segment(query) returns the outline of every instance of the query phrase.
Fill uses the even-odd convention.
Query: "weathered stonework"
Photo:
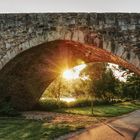
[[[8,97],[11,97],[11,103],[15,108],[23,110],[31,109],[39,99],[45,89],[59,73],[67,64],[68,61],[71,66],[75,66],[78,59],[85,61],[85,63],[94,62],[109,62],[115,63],[131,70],[140,75],[140,14],[116,14],[76,13],[57,13],[52,14],[0,14],[0,19],[0,82],[0,102],[4,100]]]
[[[118,64],[131,70],[139,74],[140,74],[140,71],[135,67],[119,57],[118,57],[103,49],[93,46],[87,45],[73,41],[63,40],[58,40],[56,41],[48,42],[29,49],[18,55],[13,59],[1,70],[0,75],[0,89],[0,103],[8,98],[9,98],[12,105],[16,108],[22,110],[27,110],[32,108],[40,98],[47,86],[59,75],[66,69],[69,67],[72,67],[77,65],[84,61],[85,63],[96,62],[110,62]]]
[[[140,69],[140,14],[123,14],[119,13],[113,14],[107,14],[88,13],[48,13],[44,14],[1,14],[0,17],[0,69],[9,61],[15,56],[21,52],[27,49],[45,42],[56,40],[72,40],[78,42],[97,46],[102,48],[118,56],[127,61],[135,66]]]

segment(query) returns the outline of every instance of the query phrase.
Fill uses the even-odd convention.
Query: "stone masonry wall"
[[[46,13],[42,14],[1,14],[0,17],[0,69],[9,61],[18,54],[23,51],[27,49],[40,44],[44,42],[56,40],[72,40],[74,41],[92,45],[96,45],[98,47],[105,49],[110,52],[122,58],[135,66],[140,69],[140,14],[136,14],[108,13],[103,14],[103,13],[98,14],[96,13]]]

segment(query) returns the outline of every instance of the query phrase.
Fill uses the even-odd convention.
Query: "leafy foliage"
[[[57,99],[44,99],[46,100],[41,100],[35,105],[33,109],[36,110],[50,111],[64,107],[68,106],[67,105],[66,102],[60,101],[55,100]]]
[[[132,74],[132,75],[128,77],[126,83],[122,83],[122,88],[123,92],[122,93],[122,97],[126,97],[132,99],[136,99],[134,100],[139,99],[140,99],[140,76],[138,76],[134,74]]]
[[[80,78],[72,80],[66,80],[61,77],[62,76],[58,77],[54,82],[53,81],[43,94],[43,96],[41,97],[47,98],[47,97],[56,99],[58,100],[61,96],[65,96],[70,97],[70,96],[78,98],[84,98],[82,97],[89,99],[89,94],[91,86],[90,85],[91,81],[94,80],[101,78],[102,74],[105,69],[105,65],[107,64],[101,63],[91,63],[93,64],[88,64],[86,68],[81,71],[80,76],[88,76],[89,78],[88,80],[84,80]]]
[[[126,77],[128,77],[126,82],[122,81],[115,77],[113,72],[111,68],[105,63],[94,63],[87,65],[87,67],[82,70],[80,74],[80,76],[87,76],[88,74],[89,79],[87,80],[83,80],[79,78],[71,81],[68,81],[59,77],[46,91],[45,94],[46,97],[49,97],[57,99],[58,96],[55,95],[59,95],[59,97],[64,96],[66,96],[71,97],[69,96],[76,97],[78,100],[75,102],[73,102],[63,106],[64,108],[71,107],[77,107],[90,106],[91,104],[92,110],[93,113],[93,105],[100,104],[104,104],[113,103],[125,98],[126,99],[139,99],[140,97],[139,90],[140,92],[140,77],[131,74],[128,70],[124,71],[127,75]],[[118,66],[117,70],[121,69]],[[84,97],[84,100],[80,100],[78,99],[83,99]],[[53,108],[57,108],[59,107],[55,107]]]
[[[13,117],[18,116],[21,114],[15,109],[14,109],[10,103],[11,102],[5,102],[7,101],[3,102],[0,104],[0,116],[4,116]]]
[[[102,77],[100,79],[94,80],[92,81],[91,96],[94,96],[96,98],[109,101],[113,100],[117,94],[116,92],[116,88],[119,82],[118,79],[116,79],[111,70],[110,68],[109,70],[107,70],[102,73]]]
[[[39,103],[35,105],[33,109],[36,110],[47,111],[51,111],[63,108],[68,108],[83,107],[87,107],[91,106],[91,102],[93,102],[93,105],[106,105],[113,104],[121,101],[119,100],[115,100],[111,102],[100,100],[82,99],[78,99],[72,102],[67,103],[67,102],[62,101],[58,101],[54,99],[46,99],[44,100],[40,100],[40,102]]]

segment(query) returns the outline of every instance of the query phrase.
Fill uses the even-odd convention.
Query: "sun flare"
[[[76,101],[76,98],[72,97],[63,97],[59,99],[62,101],[64,101],[68,103]]]
[[[62,75],[63,77],[64,78],[68,80],[76,79],[80,78],[80,73],[86,66],[86,64],[83,64],[79,65],[71,69],[68,69],[64,71]]]

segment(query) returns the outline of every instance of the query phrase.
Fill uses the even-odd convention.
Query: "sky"
[[[129,75],[125,74],[127,72],[124,70],[122,70],[118,67],[120,66],[112,63],[107,63],[109,64],[108,68],[112,68],[111,69],[113,72],[114,76],[120,80],[121,81],[126,82],[127,78],[127,77]],[[123,77],[123,75],[124,75],[124,76]]]
[[[124,13],[128,12],[139,13],[140,11],[140,0],[0,0],[0,13],[28,13],[33,12],[31,13],[44,12],[126,12]]]

